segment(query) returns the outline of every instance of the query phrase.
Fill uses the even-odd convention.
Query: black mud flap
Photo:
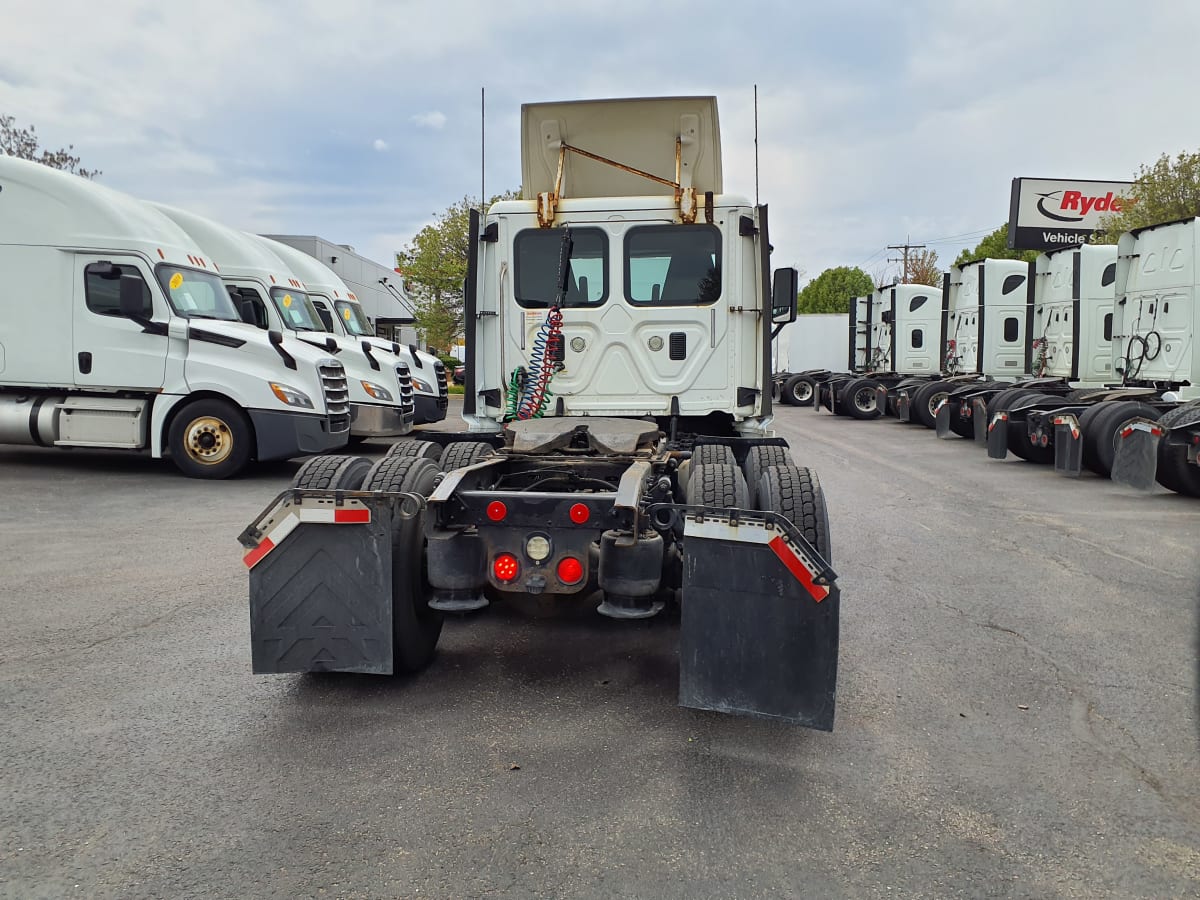
[[[886,415],[887,411],[888,388],[883,385],[877,385],[875,389],[877,408],[880,411],[880,415]]]
[[[990,458],[1003,460],[1007,457],[1008,449],[1008,421],[1009,417],[1007,412],[997,412],[987,426],[987,451]]]
[[[1156,484],[1158,446],[1165,433],[1164,428],[1152,420],[1137,418],[1127,423],[1118,435],[1115,458],[1111,473],[1112,481],[1141,490],[1151,490]]]
[[[938,438],[951,438],[958,436],[950,429],[951,409],[951,404],[949,398],[944,398],[939,404],[936,411],[935,420],[935,433]]]
[[[1083,449],[1082,433],[1077,417],[1072,414],[1054,415],[1050,423],[1054,429],[1055,465],[1056,473],[1070,477],[1079,477],[1081,473]]]
[[[839,639],[839,592],[833,571],[789,521],[772,513],[750,512],[735,520],[708,512],[685,516],[683,602],[680,647],[680,706],[780,720],[822,730],[833,730]]]
[[[987,411],[988,399],[984,397],[975,397],[971,401],[973,413],[974,440],[978,443],[986,445],[988,441],[988,426]]]
[[[909,422],[913,421],[910,414],[910,409],[911,403],[908,391],[904,390],[898,394],[895,405],[896,409],[896,415],[899,421],[904,422]]]
[[[249,597],[253,672],[260,674],[299,672],[349,672],[390,675],[393,671],[392,589],[393,526],[401,519],[419,513],[424,501],[416,495],[292,490],[283,493],[238,539],[247,549],[244,560],[249,569]]]

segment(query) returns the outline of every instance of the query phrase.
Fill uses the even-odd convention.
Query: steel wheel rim
[[[943,393],[937,393],[931,397],[928,406],[931,416],[936,417],[938,407],[942,401],[948,398],[948,392]]]
[[[856,408],[860,411],[869,413],[875,411],[877,407],[877,395],[874,388],[862,388],[855,394],[854,401]]]
[[[794,399],[801,402],[809,400],[812,396],[813,391],[811,383],[804,381],[798,383],[794,386],[792,391]]]
[[[191,460],[202,465],[217,465],[227,460],[233,451],[234,445],[233,435],[227,423],[213,416],[202,416],[191,421],[186,428],[183,442],[186,453]]]

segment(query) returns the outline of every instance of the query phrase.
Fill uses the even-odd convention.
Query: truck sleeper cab
[[[284,261],[304,285],[326,329],[347,339],[367,344],[381,352],[394,354],[408,366],[413,391],[414,425],[430,424],[445,419],[448,407],[448,385],[445,366],[436,356],[376,336],[362,305],[354,294],[332,269],[300,250],[267,237],[257,235],[253,237]]]
[[[185,231],[219,272],[241,318],[260,329],[283,332],[289,345],[304,344],[337,356],[346,370],[350,404],[350,437],[351,441],[402,436],[412,430],[411,388],[402,364],[388,353],[380,353],[381,360],[363,350],[357,342],[327,334],[300,283],[282,260],[248,235],[195,214],[160,204],[151,205]]]
[[[344,446],[349,420],[344,370],[330,354],[310,348],[285,349],[279,333],[265,334],[241,323],[216,273],[187,235],[166,218],[133,198],[41,165],[3,157],[0,161],[0,266],[6,281],[0,317],[0,442],[67,447],[97,447],[145,450],[155,457],[169,456],[179,469],[192,477],[221,478],[238,473],[251,459],[275,460]],[[47,349],[47,334],[56,341]]]

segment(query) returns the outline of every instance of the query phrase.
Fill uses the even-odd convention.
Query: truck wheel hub
[[[211,417],[202,417],[191,422],[187,430],[185,445],[190,457],[201,464],[214,465],[224,461],[231,453],[233,446],[232,436],[226,423]]]

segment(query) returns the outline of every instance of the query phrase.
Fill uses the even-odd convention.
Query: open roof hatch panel
[[[681,138],[681,184],[693,187],[698,194],[722,192],[722,171],[716,97],[689,97],[597,100],[524,104],[522,108],[522,199],[534,200],[539,193],[555,191],[561,142],[674,182],[676,170],[675,139]],[[566,198],[671,195],[673,188],[570,152],[565,157],[561,193]]]

